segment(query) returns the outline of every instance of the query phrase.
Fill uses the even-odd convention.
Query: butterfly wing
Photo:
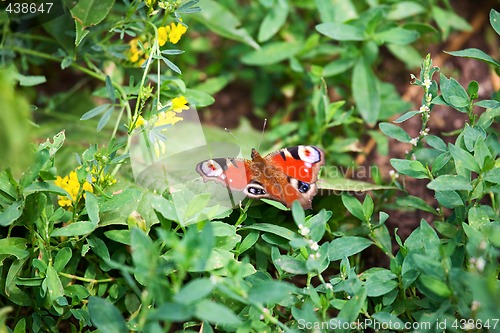
[[[316,182],[320,167],[325,164],[324,156],[324,152],[316,146],[304,146],[302,145],[293,147],[285,148],[265,156],[265,159],[268,160],[271,165],[280,170],[288,176],[302,182],[310,184]]]
[[[232,158],[216,158],[214,159],[206,160],[201,162],[196,166],[196,170],[202,177],[205,182],[210,181],[215,181],[233,190],[243,191],[250,180],[249,170],[248,165],[249,161],[247,160]]]

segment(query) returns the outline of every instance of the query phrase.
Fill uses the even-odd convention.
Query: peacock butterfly
[[[324,152],[317,147],[300,145],[295,147],[285,148],[269,154],[263,157],[256,150],[252,148],[251,160],[232,158],[215,158],[201,162],[196,166],[196,170],[201,176],[205,182],[210,181],[218,182],[231,190],[241,191],[250,198],[266,198],[281,202],[289,208],[297,199],[305,210],[312,208],[312,200],[318,191],[316,183],[320,168],[324,163]]]

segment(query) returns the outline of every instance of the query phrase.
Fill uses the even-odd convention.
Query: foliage
[[[236,210],[210,206],[211,197],[201,193],[178,205],[179,192],[151,191],[134,183],[125,166],[136,134],[143,135],[152,161],[159,160],[168,144],[166,133],[181,124],[189,106],[203,107],[214,103],[213,94],[230,84],[259,80],[251,94],[259,115],[265,116],[269,100],[286,100],[285,107],[272,115],[269,141],[282,139],[281,145],[308,142],[322,145],[330,159],[339,158],[347,166],[353,157],[348,154],[364,129],[407,109],[391,84],[383,82],[377,69],[383,47],[410,66],[415,63],[416,46],[410,46],[423,34],[437,34],[428,23],[434,19],[444,40],[452,28],[469,29],[468,24],[449,8],[434,1],[376,3],[316,1],[259,1],[242,8],[230,1],[176,1],[168,0],[123,2],[82,0],[67,14],[43,24],[44,38],[31,34],[14,35],[6,22],[2,42],[2,63],[13,65],[0,76],[7,112],[3,117],[13,130],[29,126],[26,98],[11,89],[15,79],[25,87],[44,82],[40,76],[15,74],[58,62],[61,68],[100,82],[92,95],[100,104],[63,118],[61,110],[70,97],[61,92],[57,101],[36,100],[46,109],[42,127],[53,117],[92,124],[103,136],[86,138],[89,147],[76,157],[77,167],[67,168],[65,148],[75,155],[67,130],[33,148],[33,161],[20,177],[7,167],[0,172],[0,332],[92,332],[104,332],[235,331],[239,332],[362,331],[370,329],[401,331],[411,328],[426,331],[498,330],[500,219],[500,177],[498,128],[492,125],[500,112],[500,102],[494,98],[478,101],[479,84],[473,80],[465,89],[453,78],[440,74],[439,85],[433,78],[439,72],[428,55],[422,63],[420,76],[411,78],[424,92],[421,108],[402,114],[394,123],[382,122],[378,126],[385,136],[413,145],[404,159],[390,159],[396,172],[389,184],[375,174],[377,185],[340,179],[325,171],[322,189],[343,191],[342,196],[326,196],[317,201],[318,211],[308,214],[295,202],[290,211],[279,205],[244,203]],[[386,222],[390,215],[382,210],[386,200],[396,196],[395,207],[432,213],[433,221],[423,220],[403,243],[396,230],[394,245]],[[429,135],[428,123],[435,105],[443,105],[468,116],[468,122],[457,133],[454,142],[445,143],[444,135]],[[435,205],[411,194],[397,175],[427,181],[427,188],[435,194]],[[481,60],[499,69],[498,61],[480,50],[468,49],[451,54]],[[397,124],[418,116],[422,123],[420,136],[413,138]],[[388,259],[387,267],[365,267],[366,249]],[[8,141],[14,136],[5,131],[7,154],[13,155],[28,139]],[[186,33],[208,29],[222,38],[186,37]],[[328,87],[335,85],[345,101],[332,101]],[[494,30],[499,33],[498,12],[491,10],[490,17]],[[195,67],[195,61],[209,51],[206,68]],[[220,50],[210,43],[228,43],[222,37],[234,41]],[[372,192],[360,200],[348,192]],[[279,127],[283,117],[295,119]],[[61,35],[58,31],[75,31],[74,35]],[[315,22],[316,7],[320,9],[319,22]],[[12,112],[18,99],[19,115]],[[94,142],[106,136],[106,144]],[[241,70],[237,57],[247,66]]]

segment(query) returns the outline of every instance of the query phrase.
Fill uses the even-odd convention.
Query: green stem
[[[64,277],[72,279],[77,280],[84,282],[92,283],[96,284],[97,283],[102,283],[111,282],[115,281],[115,278],[99,279],[100,280],[96,279],[86,278],[62,272],[58,272],[59,275]]]

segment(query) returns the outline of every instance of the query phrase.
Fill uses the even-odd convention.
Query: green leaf
[[[396,200],[397,204],[402,207],[412,207],[420,210],[429,212],[435,215],[437,215],[437,214],[436,210],[422,199],[418,197],[410,195],[402,197],[398,197]]]
[[[362,251],[374,243],[370,240],[362,237],[352,236],[345,236],[340,238],[335,239],[330,243],[329,248],[328,256],[330,261],[334,261],[342,259],[345,257],[349,257]]]
[[[88,307],[90,318],[93,324],[98,328],[100,332],[105,333],[127,332],[128,330],[127,326],[123,317],[117,307],[107,299],[103,299],[95,296],[90,296],[89,299]]]
[[[429,177],[427,170],[422,164],[421,162],[417,161],[408,160],[402,159],[391,159],[390,162],[393,167],[400,173],[414,178],[421,179],[425,179]]]
[[[410,45],[405,45],[387,44],[385,45],[392,54],[394,56],[405,64],[407,68],[418,68],[421,62],[422,57],[419,51]]]
[[[436,296],[443,298],[447,298],[451,296],[452,292],[445,282],[444,282],[439,279],[432,277],[428,275],[420,274],[417,280],[418,284],[417,285],[422,293],[426,295],[430,293]]]
[[[442,96],[446,103],[452,106],[461,112],[467,112],[467,108],[462,105],[466,100],[468,105],[469,96],[463,87],[453,78],[448,79],[446,76],[441,73],[440,76],[440,85]],[[455,105],[454,103],[458,103],[460,105]]]
[[[185,284],[178,293],[174,296],[174,300],[179,303],[184,304],[189,304],[202,298],[210,294],[214,287],[214,285],[209,278],[201,278],[192,280]]]
[[[349,69],[353,67],[356,62],[356,59],[351,58],[348,58],[344,59],[336,59],[327,64],[323,69],[322,75],[325,77],[328,77],[337,75],[343,73]]]
[[[419,37],[419,33],[417,31],[409,30],[402,28],[398,27],[394,27],[384,31],[376,33],[374,36],[376,39],[384,43],[389,43],[397,45],[406,45],[411,43]]]
[[[364,209],[362,204],[354,197],[343,193],[342,196],[342,201],[344,205],[351,214],[357,218],[362,221],[365,221]]]
[[[14,256],[18,259],[23,259],[27,257],[29,253],[26,249],[27,242],[26,239],[17,237],[11,237],[5,238],[0,239],[0,264],[2,264],[3,259],[7,256]]]
[[[499,62],[486,53],[479,49],[473,48],[470,48],[462,50],[449,52],[445,51],[444,52],[449,54],[455,56],[470,58],[476,59],[493,65],[497,67],[500,67],[500,62]]]
[[[396,123],[400,123],[405,121],[411,118],[416,115],[422,113],[419,111],[410,111],[408,112],[407,112],[395,120],[393,121]]]
[[[448,163],[451,159],[451,154],[450,156],[449,152],[444,152],[436,157],[432,166],[432,173],[435,177],[437,175],[439,170],[441,170],[444,166],[448,164]]]
[[[78,46],[86,35],[90,32],[86,29],[96,25],[105,19],[113,6],[115,0],[80,0],[75,7],[71,8],[71,13],[75,21],[76,27],[76,33],[75,46]]]
[[[19,81],[19,85],[21,86],[28,87],[35,86],[46,82],[46,77],[42,75],[41,76],[35,75],[31,75],[27,76],[17,73],[16,77]]]
[[[425,137],[425,140],[430,147],[431,145],[431,147],[444,152],[447,151],[447,146],[446,144],[440,137],[432,135],[429,135]]]
[[[53,237],[57,237],[64,236],[68,237],[73,236],[80,236],[88,234],[95,230],[97,226],[93,222],[85,221],[83,222],[75,222],[63,227],[53,230],[50,236]]]
[[[95,224],[96,225],[96,227],[99,222],[99,207],[98,203],[97,198],[94,194],[90,192],[86,192],[85,197],[85,201],[87,213],[91,222]]]
[[[26,318],[21,318],[17,323],[14,329],[13,333],[26,333]]]
[[[207,205],[211,198],[211,194],[207,193],[197,194],[190,202],[189,200],[188,206],[185,213],[185,219],[187,219],[202,211]]]
[[[472,190],[472,186],[469,180],[462,176],[458,175],[441,175],[430,182],[427,186],[430,189],[437,191],[446,191],[461,190],[470,191]]]
[[[268,40],[275,35],[284,24],[288,15],[289,7],[287,1],[277,1],[271,9],[266,15],[263,20],[260,26],[258,36],[258,41],[262,43]]]
[[[402,327],[404,327],[405,323],[400,319],[396,316],[390,313],[382,311],[375,313],[372,316],[374,319],[382,324],[381,326],[382,326],[388,330],[392,330],[396,331],[400,329]]]
[[[48,299],[50,303],[54,302],[58,298],[64,296],[64,290],[57,271],[55,269],[50,263],[47,267],[46,276],[44,283],[46,286]]]
[[[328,178],[324,177],[325,178],[320,179],[317,184],[319,189],[327,190],[342,191],[350,191],[363,192],[375,190],[390,189],[395,189],[394,186],[379,185],[366,182],[343,178],[343,177]],[[326,170],[324,174],[328,176],[330,168],[326,167],[322,168]],[[332,173],[335,172],[335,176],[338,172],[332,171]]]
[[[459,194],[455,191],[440,190],[442,191],[437,191],[435,192],[435,196],[439,203],[445,207],[448,208],[452,209],[460,206],[464,206],[464,203],[462,199]]]
[[[109,104],[106,103],[98,106],[85,113],[80,119],[81,120],[87,120],[95,117],[113,108],[113,106]]]
[[[62,271],[72,257],[72,252],[71,248],[67,247],[64,247],[58,251],[54,260],[54,269],[57,271]]]
[[[208,300],[204,300],[196,304],[195,309],[195,316],[200,319],[216,324],[221,325],[228,325],[232,326],[236,325],[241,324],[240,318],[233,313],[229,308],[222,304],[218,303]]]
[[[342,318],[346,320],[346,321],[350,323],[355,321],[365,304],[367,295],[367,287],[363,287],[345,303],[338,315],[338,318]]]
[[[243,253],[249,249],[258,241],[260,234],[258,231],[252,231],[248,233],[248,234],[242,241],[237,249],[237,254],[239,255]]]
[[[49,149],[41,149],[36,152],[34,158],[34,162],[22,176],[19,183],[20,183],[21,187],[26,187],[34,182],[39,176],[40,171],[44,168],[45,164],[49,161],[50,157]]]
[[[476,207],[472,207],[470,208],[468,213],[469,225],[477,229],[479,229],[483,226],[489,223],[490,221],[487,210],[484,206],[480,206]]]
[[[213,104],[215,100],[211,95],[205,92],[200,90],[186,89],[184,95],[191,105],[198,107],[205,107]]]
[[[165,302],[154,311],[148,313],[148,319],[153,320],[164,320],[180,322],[186,322],[192,317],[194,313],[194,309],[192,305],[188,305],[170,302]]]
[[[45,182],[36,182],[24,188],[23,192],[23,196],[26,197],[31,194],[41,192],[47,192],[56,194],[61,196],[65,196],[71,199],[71,197],[68,192],[67,192],[63,189],[53,184]]]
[[[220,3],[218,1],[208,0],[203,0],[203,10],[197,15],[193,15],[192,18],[200,21],[212,31],[218,35],[244,43],[255,49],[259,49],[259,46],[251,36],[246,29],[237,27],[241,26],[241,21],[232,13]]]
[[[295,55],[302,47],[300,43],[282,42],[273,42],[267,44],[259,50],[252,51],[244,55],[241,59],[243,63],[248,65],[263,66],[275,64],[287,59]]]
[[[374,208],[374,204],[372,199],[370,195],[368,193],[365,197],[363,204],[363,210],[364,220],[368,222],[371,220],[371,217],[373,213]]]
[[[292,205],[292,214],[294,221],[297,226],[302,225],[304,225],[305,221],[305,215],[304,210],[298,201],[295,201]]]
[[[500,184],[500,167],[496,167],[495,169],[491,170],[485,174],[483,179],[489,182],[495,183],[496,184]]]
[[[365,36],[363,30],[355,26],[347,24],[332,22],[323,23],[316,25],[315,29],[320,33],[326,36],[335,40],[344,41],[361,41],[365,40]]]
[[[500,102],[495,100],[481,100],[474,104],[476,106],[478,106],[484,108],[500,108]]]
[[[379,128],[384,134],[401,142],[408,143],[410,142],[411,138],[405,130],[393,124],[385,122],[379,124]]]
[[[490,23],[493,28],[498,35],[500,35],[500,13],[494,9],[491,9],[490,14],[489,12]]]
[[[253,287],[249,290],[248,295],[249,300],[256,303],[265,304],[273,304],[277,303],[281,301],[295,291],[295,286],[286,282],[270,280],[257,280]]]
[[[13,203],[7,207],[4,211],[0,213],[0,226],[8,226],[15,222],[22,214],[24,207],[24,200],[20,200]]]
[[[461,168],[465,168],[465,169],[479,173],[480,169],[479,165],[472,155],[470,153],[463,149],[450,143],[448,146],[450,153],[454,160],[457,173],[461,175],[465,175],[465,173],[461,172]]]
[[[390,10],[387,15],[387,19],[392,21],[396,21],[413,16],[417,15],[426,11],[426,8],[419,4],[413,1],[402,1],[391,4]]]
[[[276,267],[286,272],[297,275],[307,274],[309,271],[306,266],[306,262],[304,261],[299,260],[292,257],[283,255],[273,261]]]
[[[260,223],[241,228],[242,230],[249,229],[257,230],[270,233],[284,238],[288,240],[292,240],[293,239],[295,234],[290,230],[286,228],[274,224],[264,223]]]
[[[378,80],[369,65],[361,58],[358,61],[354,67],[352,77],[352,86],[353,96],[356,103],[356,107],[364,120],[370,125],[374,125],[378,119],[380,111],[381,100],[380,99],[380,89]]]

